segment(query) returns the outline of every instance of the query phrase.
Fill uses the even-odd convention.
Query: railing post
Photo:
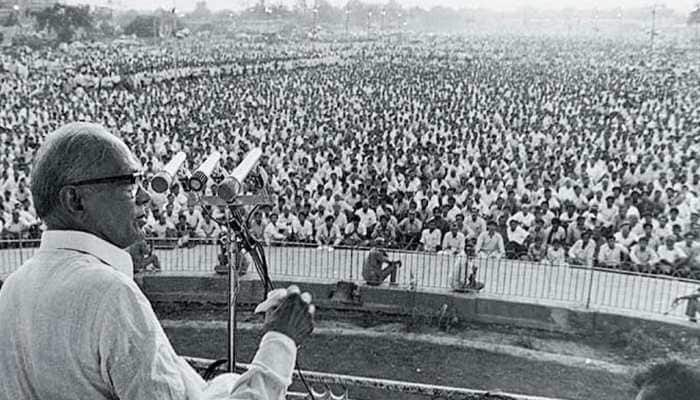
[[[19,240],[18,240],[20,259],[20,265],[24,264],[23,263],[23,252],[22,237],[21,232],[18,237]]]
[[[350,264],[349,262],[350,270],[349,281],[353,281],[354,258],[355,247],[356,246],[351,246],[349,247],[350,253]]]
[[[592,291],[595,268],[591,265],[590,268],[590,279],[588,289],[586,304],[586,309],[590,309],[590,305],[592,296]]]

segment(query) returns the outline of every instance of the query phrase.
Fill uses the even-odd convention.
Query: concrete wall
[[[399,316],[410,316],[412,311],[432,316],[446,303],[450,315],[455,315],[463,322],[492,323],[580,335],[614,335],[621,330],[641,329],[651,335],[664,334],[700,335],[700,328],[678,321],[677,323],[580,309],[574,309],[549,305],[518,302],[472,294],[415,292],[397,288],[361,286],[360,290],[362,301],[361,309]],[[135,278],[151,302],[177,303],[183,302],[227,304],[228,277],[215,275],[209,276],[184,276],[146,275]],[[307,282],[276,282],[276,287],[285,287],[293,283],[314,295],[314,302],[322,309],[352,310],[359,307],[328,300],[335,285]],[[241,284],[240,303],[251,305],[260,302],[263,297],[263,290],[260,280],[243,280]]]

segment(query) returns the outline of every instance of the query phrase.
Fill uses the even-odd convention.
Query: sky
[[[448,6],[456,8],[484,8],[496,11],[511,11],[526,6],[543,9],[554,10],[569,7],[583,9],[592,9],[596,8],[607,9],[619,7],[628,8],[650,7],[655,4],[664,5],[681,13],[688,13],[700,0],[549,0],[396,0],[406,7],[420,6],[424,8],[428,8],[438,5]],[[79,2],[84,4],[105,5],[110,1],[114,4],[122,3],[120,8],[128,9],[130,8],[144,10],[162,7],[173,7],[186,12],[194,9],[197,0],[72,0],[71,3]],[[207,0],[208,7],[213,10],[227,9],[238,10],[254,5],[258,0]],[[270,4],[281,4],[293,5],[297,0],[265,0]],[[328,0],[333,4],[343,6],[347,0]],[[370,3],[381,3],[384,1],[372,0],[364,0]],[[307,0],[307,4],[312,5],[314,0]]]

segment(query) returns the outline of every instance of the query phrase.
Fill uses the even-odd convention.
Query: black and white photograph
[[[691,0],[0,0],[0,400],[700,400],[700,1]]]

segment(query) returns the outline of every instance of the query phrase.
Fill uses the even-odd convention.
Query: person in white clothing
[[[534,224],[536,216],[530,212],[530,206],[524,203],[521,207],[521,211],[519,211],[512,216],[509,222],[514,220],[519,222],[520,227],[528,231]]]
[[[507,241],[506,248],[508,258],[513,259],[517,259],[527,252],[526,240],[528,239],[528,231],[522,228],[517,220],[511,219],[509,222],[509,226],[506,232]]]
[[[648,245],[649,241],[648,237],[644,236],[638,239],[638,243],[630,249],[630,257],[633,267],[638,272],[653,272],[659,260],[658,256],[654,250]]]
[[[452,223],[450,231],[446,232],[443,238],[442,243],[442,248],[441,253],[450,254],[465,254],[466,237],[463,233],[459,231],[459,225],[456,223]]]
[[[212,219],[210,213],[204,213],[196,228],[195,232],[197,237],[201,238],[212,239],[218,238],[219,234],[221,233],[221,229],[218,223]]]
[[[296,287],[270,299],[260,347],[247,372],[241,376],[226,374],[206,383],[190,365],[175,353],[148,300],[134,281],[132,259],[124,249],[142,240],[146,206],[150,199],[140,183],[140,164],[123,142],[97,124],[71,123],[48,135],[34,160],[31,189],[38,216],[47,224],[39,250],[3,283],[0,296],[0,400],[131,399],[234,399],[277,400],[284,397],[291,380],[296,358],[296,348],[313,330],[313,306]]]
[[[274,242],[281,242],[286,240],[288,235],[285,231],[281,231],[277,223],[278,215],[274,212],[270,214],[270,219],[265,227],[263,233],[263,237],[264,241],[268,246]]]
[[[569,263],[576,265],[583,265],[592,267],[594,259],[596,247],[596,242],[591,239],[592,235],[590,231],[587,230],[582,233],[582,237],[577,241],[574,244],[568,251]]]
[[[609,235],[606,239],[606,243],[601,246],[598,253],[598,266],[600,267],[617,269],[620,268],[628,255],[628,250],[623,246],[617,243],[613,235]]]
[[[615,239],[618,244],[620,244],[629,250],[633,245],[637,242],[638,238],[636,235],[632,234],[630,229],[631,225],[629,221],[623,221],[620,227],[620,231],[614,234]]]
[[[503,238],[496,230],[496,222],[491,219],[487,225],[487,230],[479,235],[475,247],[475,253],[477,258],[494,258],[499,259],[505,257],[505,248]]]
[[[554,240],[548,246],[545,260],[550,264],[557,266],[561,266],[566,264],[566,252],[563,246],[563,241]]]
[[[287,236],[287,239],[290,239],[293,233],[293,228],[296,222],[298,224],[298,219],[295,215],[290,212],[289,206],[284,206],[281,213],[278,217],[277,223],[276,224],[279,230]]]
[[[679,271],[682,266],[686,261],[688,257],[680,247],[675,247],[675,238],[671,236],[665,238],[665,244],[658,247],[657,253],[659,260],[658,267],[663,274],[670,274]]]
[[[307,218],[306,212],[300,212],[298,219],[292,223],[292,232],[293,238],[295,242],[308,243],[313,242],[314,236],[313,227],[311,223]]]
[[[369,230],[373,229],[374,226],[377,222],[377,218],[376,214],[373,210],[369,208],[369,203],[367,200],[363,200],[362,204],[362,208],[354,213],[360,217],[360,222]]]
[[[438,250],[438,248],[441,244],[442,235],[441,231],[437,228],[434,220],[430,220],[427,225],[427,228],[423,230],[420,241],[422,245],[422,249],[425,251],[433,252]]]

